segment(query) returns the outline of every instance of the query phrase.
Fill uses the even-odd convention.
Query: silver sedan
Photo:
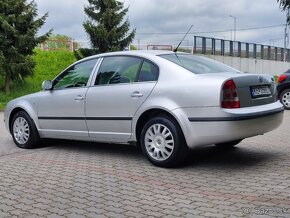
[[[155,165],[165,167],[171,167],[181,163],[189,149],[198,146],[213,144],[223,148],[233,147],[245,138],[263,134],[276,128],[281,124],[283,117],[283,107],[277,99],[275,82],[273,77],[269,75],[246,74],[208,58],[181,53],[162,51],[129,51],[102,54],[83,59],[71,65],[51,81],[43,81],[43,91],[16,99],[8,103],[4,116],[6,127],[11,134],[16,145],[22,148],[30,148],[38,146],[41,138],[51,138],[116,143],[126,143],[140,145],[146,157]]]

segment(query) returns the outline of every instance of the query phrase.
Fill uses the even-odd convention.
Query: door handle
[[[143,95],[143,94],[137,91],[136,91],[132,93],[131,96],[132,97],[142,97]]]
[[[77,96],[77,98],[76,96],[74,100],[76,101],[80,101],[84,100],[84,97],[80,95]]]

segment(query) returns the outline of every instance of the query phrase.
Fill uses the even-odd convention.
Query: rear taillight
[[[240,102],[237,93],[237,91],[235,83],[233,80],[227,80],[229,81],[225,82],[222,88],[222,94],[221,107],[224,108],[240,108]]]
[[[283,75],[280,75],[278,79],[278,83],[281,83],[285,81],[287,77],[285,74],[281,74]]]

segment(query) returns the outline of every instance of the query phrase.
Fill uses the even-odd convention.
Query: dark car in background
[[[290,69],[283,74],[279,76],[278,81],[277,90],[278,96],[281,102],[286,110],[290,110]]]

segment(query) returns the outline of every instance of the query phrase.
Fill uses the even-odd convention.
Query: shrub
[[[36,67],[35,67],[33,76],[26,78],[24,82],[18,82],[13,84],[11,93],[8,95],[1,91],[0,94],[0,109],[3,109],[4,105],[9,101],[17,97],[32,93],[41,90],[41,85],[42,81],[47,80],[51,80],[69,65],[76,61],[73,52],[67,51],[47,51],[35,50],[35,53],[33,57],[36,63]]]

